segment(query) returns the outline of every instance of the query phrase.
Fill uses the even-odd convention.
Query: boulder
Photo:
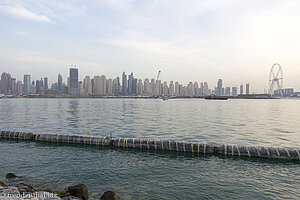
[[[60,199],[65,200],[82,200],[80,198],[72,196],[66,196],[68,197],[63,197]]]
[[[70,193],[71,197],[72,196],[78,197],[84,200],[88,200],[88,190],[85,184],[80,184],[78,185],[73,186],[69,187],[68,186],[68,191],[66,192]]]
[[[39,191],[35,193],[32,193],[37,196],[37,198],[33,198],[30,200],[36,200],[34,199],[41,200],[61,200],[61,198],[56,195],[57,194],[47,192],[45,191]]]
[[[9,179],[18,177],[20,176],[18,176],[13,173],[8,173],[7,175],[6,173],[6,178]]]
[[[111,191],[107,191],[105,192],[104,192],[100,198],[100,200],[118,200],[119,198],[116,194],[115,192]]]
[[[9,187],[4,188],[0,190],[0,197],[4,197],[10,195],[15,196],[20,195],[20,191],[19,193],[18,188],[9,186]]]
[[[4,187],[8,187],[7,186],[4,182],[0,181],[0,186]]]
[[[33,188],[33,187],[29,185],[24,183],[19,183],[17,187],[20,193],[32,193],[37,191],[37,190]]]

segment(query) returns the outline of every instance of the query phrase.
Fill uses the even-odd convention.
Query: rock
[[[80,198],[72,196],[69,196],[61,198],[63,200],[82,200]]]
[[[38,200],[60,200],[61,198],[57,196],[57,194],[47,192],[43,191],[39,191],[39,192],[32,193],[37,197]]]
[[[116,194],[115,192],[111,191],[107,191],[105,192],[104,192],[100,198],[100,200],[118,200],[119,198]]]
[[[0,190],[0,197],[7,197],[9,195],[16,196],[20,195],[20,192],[19,192],[17,187],[7,187]]]
[[[59,197],[64,197],[72,195],[68,192],[62,191],[61,191],[56,193]]]
[[[20,193],[32,193],[36,191],[37,191],[37,190],[33,188],[33,187],[29,185],[24,183],[21,183],[17,186]]]
[[[84,200],[88,200],[88,190],[85,184],[80,184],[78,185],[69,187],[67,192],[69,192],[71,196],[79,197],[80,198]]]
[[[0,181],[0,186],[4,187],[8,187],[7,186],[4,182]]]
[[[9,179],[19,177],[13,173],[8,173],[7,175],[6,173],[6,178]]]

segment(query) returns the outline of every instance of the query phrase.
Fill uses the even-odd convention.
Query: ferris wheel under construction
[[[277,95],[282,96],[283,96],[283,91],[282,93],[283,85],[283,74],[282,67],[277,63],[275,63],[271,68],[271,70],[269,76],[269,91],[271,96]]]

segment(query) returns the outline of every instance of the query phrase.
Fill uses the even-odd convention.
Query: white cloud
[[[9,15],[25,20],[35,21],[40,22],[48,23],[52,23],[52,22],[49,17],[48,17],[45,15],[41,15],[27,9],[21,5],[0,5],[0,11]]]

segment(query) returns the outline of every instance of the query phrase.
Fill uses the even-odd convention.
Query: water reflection
[[[282,146],[288,146],[293,147],[300,146],[300,128],[298,125],[300,109],[299,101],[295,100],[229,100],[224,102],[216,101],[208,101],[195,99],[185,100],[175,100],[163,101],[156,99],[12,99],[0,99],[0,127],[5,130],[28,131],[44,133],[77,134],[95,134],[104,136],[108,136],[111,132],[114,138],[121,137],[135,138],[172,139],[199,142],[205,142],[213,144],[220,144],[227,143],[239,145]]]
[[[67,114],[68,112],[67,119],[66,117],[69,126],[76,129],[80,127],[79,123],[80,119],[79,112],[79,101],[75,100],[77,99],[73,99],[68,101],[68,107]]]

